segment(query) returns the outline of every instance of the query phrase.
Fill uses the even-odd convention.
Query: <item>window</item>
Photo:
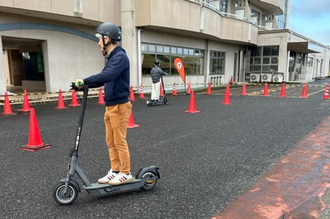
[[[211,75],[215,75],[224,74],[225,68],[225,59],[226,53],[224,52],[214,51],[210,51],[210,73]]]
[[[245,0],[239,0],[235,1],[235,8],[244,7],[245,7]]]
[[[223,12],[227,12],[227,0],[204,0],[204,2],[205,2],[212,6],[212,8],[213,8],[219,11]]]
[[[155,47],[157,48],[157,53],[162,53],[163,51],[163,46],[159,46]]]
[[[308,67],[312,67],[313,66],[313,62],[315,60],[311,57],[308,57],[307,64]]]
[[[251,21],[259,25],[260,23],[260,12],[257,11],[253,9],[251,11]]]
[[[277,46],[266,46],[264,47],[263,48],[263,56],[278,56],[279,52],[279,47]]]
[[[179,75],[174,65],[174,61],[175,57],[181,57],[183,60],[185,66],[186,74],[195,74],[202,75],[203,73],[204,54],[204,50],[189,48],[178,47],[162,45],[157,45],[141,43],[142,69],[142,75],[146,76],[150,74],[150,69],[154,66],[154,62],[157,58],[161,63],[161,68],[170,75]]]
[[[279,46],[265,46],[263,47],[255,47],[251,48],[250,69],[251,72],[258,72],[256,73],[267,72],[278,71],[278,64]]]

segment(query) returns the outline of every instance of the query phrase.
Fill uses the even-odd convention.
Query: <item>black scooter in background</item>
[[[105,195],[110,194],[116,192],[122,192],[132,190],[140,189],[145,190],[151,190],[156,186],[157,180],[161,177],[158,170],[159,168],[155,166],[151,166],[143,168],[137,173],[133,181],[118,185],[103,184],[95,183],[90,183],[89,181],[78,165],[77,162],[80,139],[84,117],[86,107],[88,92],[88,86],[86,85],[80,89],[72,83],[71,87],[77,91],[83,91],[83,96],[82,105],[76,137],[75,145],[70,154],[71,158],[71,162],[69,166],[69,170],[66,178],[62,178],[58,184],[55,187],[53,191],[53,197],[58,204],[64,205],[68,205],[73,203],[76,199],[78,195],[78,192],[81,192],[81,188],[78,182],[73,178],[76,174],[84,184],[82,187],[85,190],[90,194],[94,194]]]
[[[162,98],[159,99],[161,100],[151,101],[151,99],[147,99],[146,104],[149,106],[158,105],[162,105],[162,104],[166,105],[168,104],[168,100],[166,96],[166,93],[163,80],[163,75],[159,75],[161,76],[161,81],[163,89],[164,95]]]

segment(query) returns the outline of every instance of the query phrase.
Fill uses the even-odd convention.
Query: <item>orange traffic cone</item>
[[[141,126],[136,124],[135,125],[133,113],[131,110],[130,118],[129,119],[127,128],[135,128]]]
[[[324,94],[323,99],[329,99],[329,84],[327,84],[325,90]]]
[[[17,114],[13,112],[10,104],[9,98],[7,92],[5,92],[5,97],[4,106],[4,110],[2,114],[0,115],[4,116],[8,116],[17,115]]]
[[[70,103],[69,106],[73,107],[77,107],[82,105],[80,104],[79,104],[77,100],[76,92],[73,88],[72,93],[71,105]]]
[[[269,84],[265,83],[263,95],[261,96],[269,96],[268,91],[268,85]]]
[[[143,90],[143,86],[144,85],[140,84],[139,97],[140,98],[145,98]]]
[[[58,105],[55,109],[59,110],[64,109],[68,108],[66,107],[65,106],[62,94],[62,90],[60,88],[59,90]]]
[[[206,95],[211,95],[212,93],[211,88],[212,84],[210,83],[209,82],[207,90]]]
[[[131,86],[130,89],[130,93],[129,100],[131,101],[135,101],[134,93],[133,86]]]
[[[232,75],[231,77],[230,84],[233,85],[234,84],[233,77]]]
[[[191,94],[189,107],[188,110],[184,111],[187,113],[198,113],[201,112],[196,109],[195,98],[194,92],[195,91],[191,90]]]
[[[102,87],[99,87],[99,96],[97,104],[100,105],[105,105],[104,96],[103,95],[103,91]]]
[[[247,84],[243,83],[242,93],[241,96],[247,96],[246,85]]]
[[[164,91],[162,83],[160,85],[160,96],[163,97],[164,95]]]
[[[191,82],[189,82],[186,94],[189,95],[191,94]]]
[[[174,82],[173,85],[173,90],[172,94],[173,96],[177,96],[178,95],[177,92],[176,87]]]
[[[24,92],[23,107],[22,109],[18,109],[18,111],[27,112],[29,112],[31,109],[28,97],[27,91],[25,88]]]
[[[285,88],[286,90],[285,83],[282,84],[281,92],[279,97],[281,98],[285,98],[286,96],[286,92]]]
[[[308,98],[307,89],[307,84],[305,83],[303,87],[301,98]]]
[[[224,105],[231,105],[230,98],[230,87],[228,82],[226,89],[223,103],[221,104]]]
[[[29,133],[28,141],[28,142],[29,143],[24,146],[19,147],[24,150],[30,151],[34,151],[44,149],[51,147],[49,144],[44,144],[42,140],[38,124],[34,108],[31,108],[30,113]]]

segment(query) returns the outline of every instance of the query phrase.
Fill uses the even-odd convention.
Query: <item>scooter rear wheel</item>
[[[158,178],[153,172],[147,172],[142,175],[142,179],[145,179],[146,180],[145,184],[141,187],[142,190],[147,191],[153,189],[156,185]]]
[[[53,196],[56,202],[62,205],[69,205],[73,203],[76,199],[78,196],[78,190],[75,185],[74,185],[70,183],[69,182],[67,194],[64,193],[65,187],[65,183],[62,182],[58,184],[57,185],[54,189],[53,194]]]

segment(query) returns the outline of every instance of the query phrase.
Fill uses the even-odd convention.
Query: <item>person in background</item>
[[[160,91],[161,75],[167,75],[167,73],[163,71],[160,67],[160,62],[159,60],[155,60],[154,65],[150,72],[152,80],[152,85],[151,100],[152,102],[157,101],[159,101]]]

